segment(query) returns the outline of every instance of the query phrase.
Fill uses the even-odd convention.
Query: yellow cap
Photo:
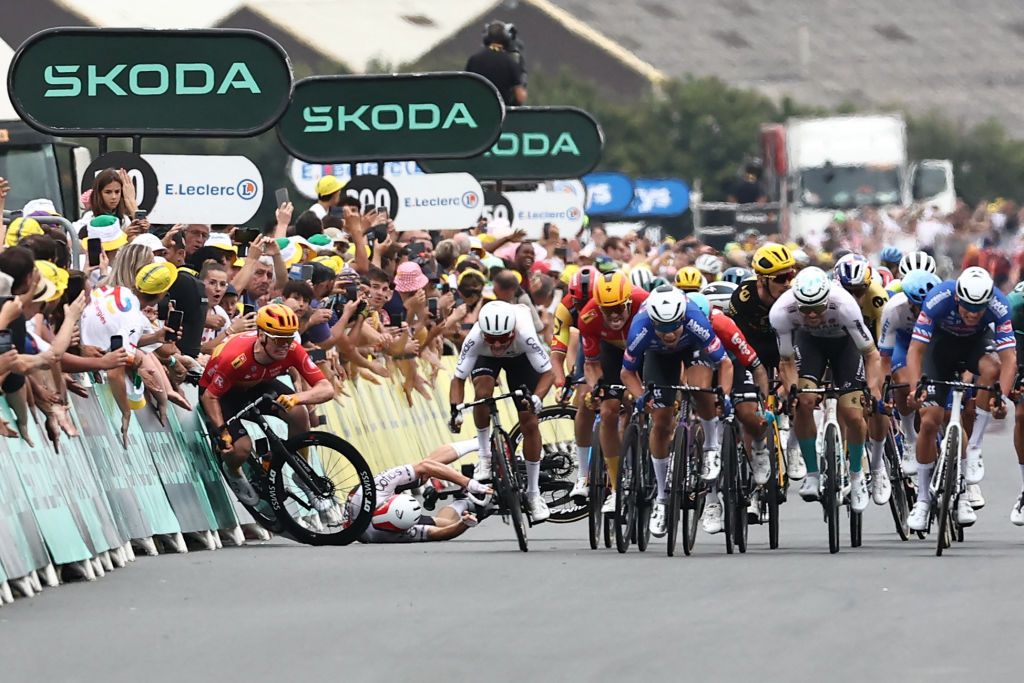
[[[43,279],[50,281],[55,285],[55,293],[45,301],[52,301],[57,299],[63,294],[67,287],[69,279],[69,275],[68,271],[55,265],[53,262],[37,260],[35,264]]]
[[[313,263],[319,263],[328,267],[337,275],[344,269],[344,261],[341,257],[334,255],[329,256],[320,256],[313,259]]]
[[[33,235],[42,235],[44,232],[39,222],[30,217],[20,217],[13,220],[8,227],[5,240],[5,246],[10,247],[14,246],[24,238]]]
[[[338,178],[332,175],[325,175],[318,180],[315,187],[316,194],[319,196],[323,196],[332,194],[342,189],[345,185]]]
[[[147,264],[138,271],[135,279],[136,287],[141,293],[152,295],[166,293],[178,277],[178,268],[169,262]]]

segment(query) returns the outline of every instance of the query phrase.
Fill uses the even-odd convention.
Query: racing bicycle
[[[677,539],[677,532],[681,520],[683,550],[685,555],[691,555],[695,543],[698,523],[705,507],[708,486],[701,476],[703,457],[703,429],[692,413],[692,393],[715,393],[721,397],[720,389],[707,389],[686,385],[659,387],[664,391],[682,392],[682,396],[677,413],[677,424],[671,446],[669,468],[667,479],[669,489],[666,512],[667,542],[667,556],[674,556]]]

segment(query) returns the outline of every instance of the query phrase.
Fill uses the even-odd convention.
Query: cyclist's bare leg
[[[980,448],[986,430],[992,418],[992,414],[989,410],[991,401],[993,397],[991,392],[985,391],[977,391],[974,414],[974,420],[970,426],[968,448]],[[1001,363],[999,357],[994,354],[986,354],[979,361],[979,376],[978,383],[984,385],[992,385],[998,381],[1001,369]]]
[[[700,419],[704,429],[704,449],[720,450],[721,436],[721,431],[715,396],[707,393],[696,393],[693,397],[695,412]],[[711,388],[714,372],[712,368],[701,365],[693,365],[685,370],[685,379],[687,384],[703,388]]]
[[[945,412],[942,406],[929,405],[922,408],[920,412],[920,423],[919,436],[916,446],[918,465],[917,477],[918,485],[918,500],[922,502],[929,502],[931,494],[929,487],[937,456],[936,439],[943,422]]]
[[[763,418],[758,416],[757,403],[750,401],[745,401],[735,405],[736,416],[743,428],[743,434],[744,444],[748,459],[751,457],[751,446],[753,441],[760,441],[766,438],[768,423]]]
[[[477,405],[473,409],[474,422],[477,429],[478,449],[481,460],[489,458],[491,454],[490,447],[490,411],[487,405]],[[493,396],[495,385],[495,378],[487,375],[482,375],[473,378],[473,383],[475,395],[475,401]]]
[[[865,443],[868,429],[867,422],[864,417],[864,409],[861,403],[863,394],[859,391],[854,391],[838,397],[837,416],[844,433],[850,460],[850,471],[854,474],[862,472],[862,467]]]
[[[246,461],[251,453],[252,445],[251,439],[247,434],[234,441],[231,450],[227,452],[222,451],[221,453],[225,464],[232,474],[236,475],[240,474],[240,468]]]

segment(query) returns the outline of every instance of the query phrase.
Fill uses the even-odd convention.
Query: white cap
[[[149,233],[144,233],[134,238],[131,243],[145,246],[155,253],[158,251],[166,251],[166,247],[156,235]]]

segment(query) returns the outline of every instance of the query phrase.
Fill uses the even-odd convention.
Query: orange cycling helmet
[[[263,306],[259,309],[256,320],[257,328],[271,336],[280,337],[292,337],[298,330],[299,322],[296,313],[290,308],[283,304],[274,303]]]
[[[632,286],[629,277],[620,271],[614,271],[600,276],[594,286],[594,297],[599,306],[612,308],[626,304],[631,300]]]

